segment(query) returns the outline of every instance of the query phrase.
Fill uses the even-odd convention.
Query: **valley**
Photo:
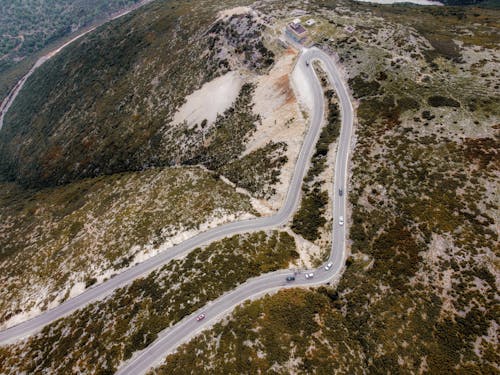
[[[499,89],[498,10],[489,6],[447,6],[385,5],[339,0],[291,1],[216,1],[157,0],[97,28],[65,47],[31,74],[6,114],[0,134],[0,264],[4,288],[0,294],[0,373],[208,373],[495,373],[498,369],[498,195]]]

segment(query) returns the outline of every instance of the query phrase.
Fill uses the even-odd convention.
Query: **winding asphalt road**
[[[338,215],[345,216],[345,196],[338,196],[338,188],[345,190],[349,144],[351,136],[353,119],[353,111],[348,93],[331,59],[317,48],[302,51],[295,69],[303,69],[314,96],[309,130],[306,135],[294,172],[284,205],[276,214],[272,216],[231,223],[209,230],[191,238],[117,275],[104,283],[88,289],[81,294],[38,316],[0,332],[0,344],[6,344],[39,331],[45,326],[91,303],[104,298],[118,288],[123,287],[174,259],[184,255],[193,249],[219,239],[241,233],[264,230],[281,226],[287,223],[298,206],[303,178],[307,170],[321,128],[324,115],[324,102],[322,90],[311,66],[306,66],[305,62],[314,59],[322,61],[336,89],[341,103],[342,127],[336,163],[334,210],[337,214],[333,230],[334,238],[330,260],[334,265],[329,272],[318,270],[312,280],[299,279],[292,286],[322,284],[339,274],[344,263],[345,245],[345,229],[337,223]],[[250,297],[268,292],[276,288],[283,287],[284,277],[290,271],[279,271],[250,280],[232,292],[223,296],[219,301],[210,304],[212,310],[207,310],[209,318],[193,328],[188,318],[160,337],[171,340],[169,345],[156,343],[142,355],[150,355],[153,351],[164,354],[180,343],[179,338],[185,338],[186,334],[183,327],[189,332],[206,327],[215,320],[215,316]],[[136,373],[127,367],[124,373]],[[136,366],[142,362],[137,362],[133,362],[129,366]],[[157,350],[161,346],[162,350]]]
[[[142,351],[137,353],[117,372],[121,375],[137,375],[145,373],[152,367],[160,364],[167,355],[202,331],[212,326],[235,307],[246,300],[255,298],[282,288],[319,285],[334,281],[339,277],[345,262],[345,242],[346,232],[345,225],[339,225],[339,216],[346,217],[346,194],[340,195],[339,188],[346,192],[349,152],[353,129],[353,109],[348,92],[336,67],[329,56],[317,48],[303,50],[295,69],[302,69],[314,96],[310,129],[300,155],[285,206],[276,216],[252,222],[263,224],[267,227],[270,220],[275,226],[284,224],[297,206],[302,178],[311,155],[312,149],[322,124],[324,112],[324,101],[322,89],[310,63],[314,60],[320,60],[335,88],[341,105],[342,125],[337,152],[334,185],[334,215],[332,248],[328,262],[333,264],[328,271],[324,266],[298,274],[294,282],[286,282],[286,276],[293,274],[290,270],[282,270],[257,277],[249,280],[215,300],[173,326],[161,332],[155,342]],[[197,322],[196,317],[203,312],[207,318]],[[305,279],[305,273],[314,272],[314,278]]]

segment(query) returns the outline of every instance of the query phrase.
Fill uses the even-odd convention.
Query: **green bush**
[[[268,144],[240,158],[230,162],[217,170],[222,174],[238,186],[245,188],[260,198],[270,197],[276,192],[272,186],[279,182],[279,177],[281,172],[281,168],[287,161],[286,155],[283,155],[286,150],[287,145],[283,142],[278,143],[270,142]]]
[[[433,107],[460,107],[460,103],[454,99],[451,98],[438,95],[433,95],[435,96],[430,96],[428,99],[428,104],[432,106]]]
[[[348,80],[348,83],[352,90],[355,98],[360,98],[378,95],[380,92],[381,86],[379,82],[375,81],[368,81],[360,75],[355,77]]]

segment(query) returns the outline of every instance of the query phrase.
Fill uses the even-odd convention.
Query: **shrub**
[[[428,98],[428,104],[432,106],[433,107],[445,107],[443,106],[452,107],[460,107],[460,103],[457,101],[451,98],[438,95],[436,95]]]

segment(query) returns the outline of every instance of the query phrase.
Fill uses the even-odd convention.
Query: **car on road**
[[[339,225],[343,226],[342,225],[344,224],[344,220],[343,216],[340,216],[339,219]]]
[[[198,315],[196,319],[198,321],[200,321],[204,319],[206,315],[203,313],[199,315]]]
[[[295,280],[295,277],[293,276],[287,276],[286,279],[287,282],[290,282]]]
[[[310,63],[307,59],[305,63],[307,67],[308,65],[309,67]]]
[[[309,279],[314,277],[314,273],[310,272],[312,273],[306,273],[305,276],[306,279]]]
[[[324,267],[326,271],[330,270],[333,265],[332,262],[330,262]]]
[[[343,190],[341,189],[339,189],[339,196],[342,196],[343,194]]]

